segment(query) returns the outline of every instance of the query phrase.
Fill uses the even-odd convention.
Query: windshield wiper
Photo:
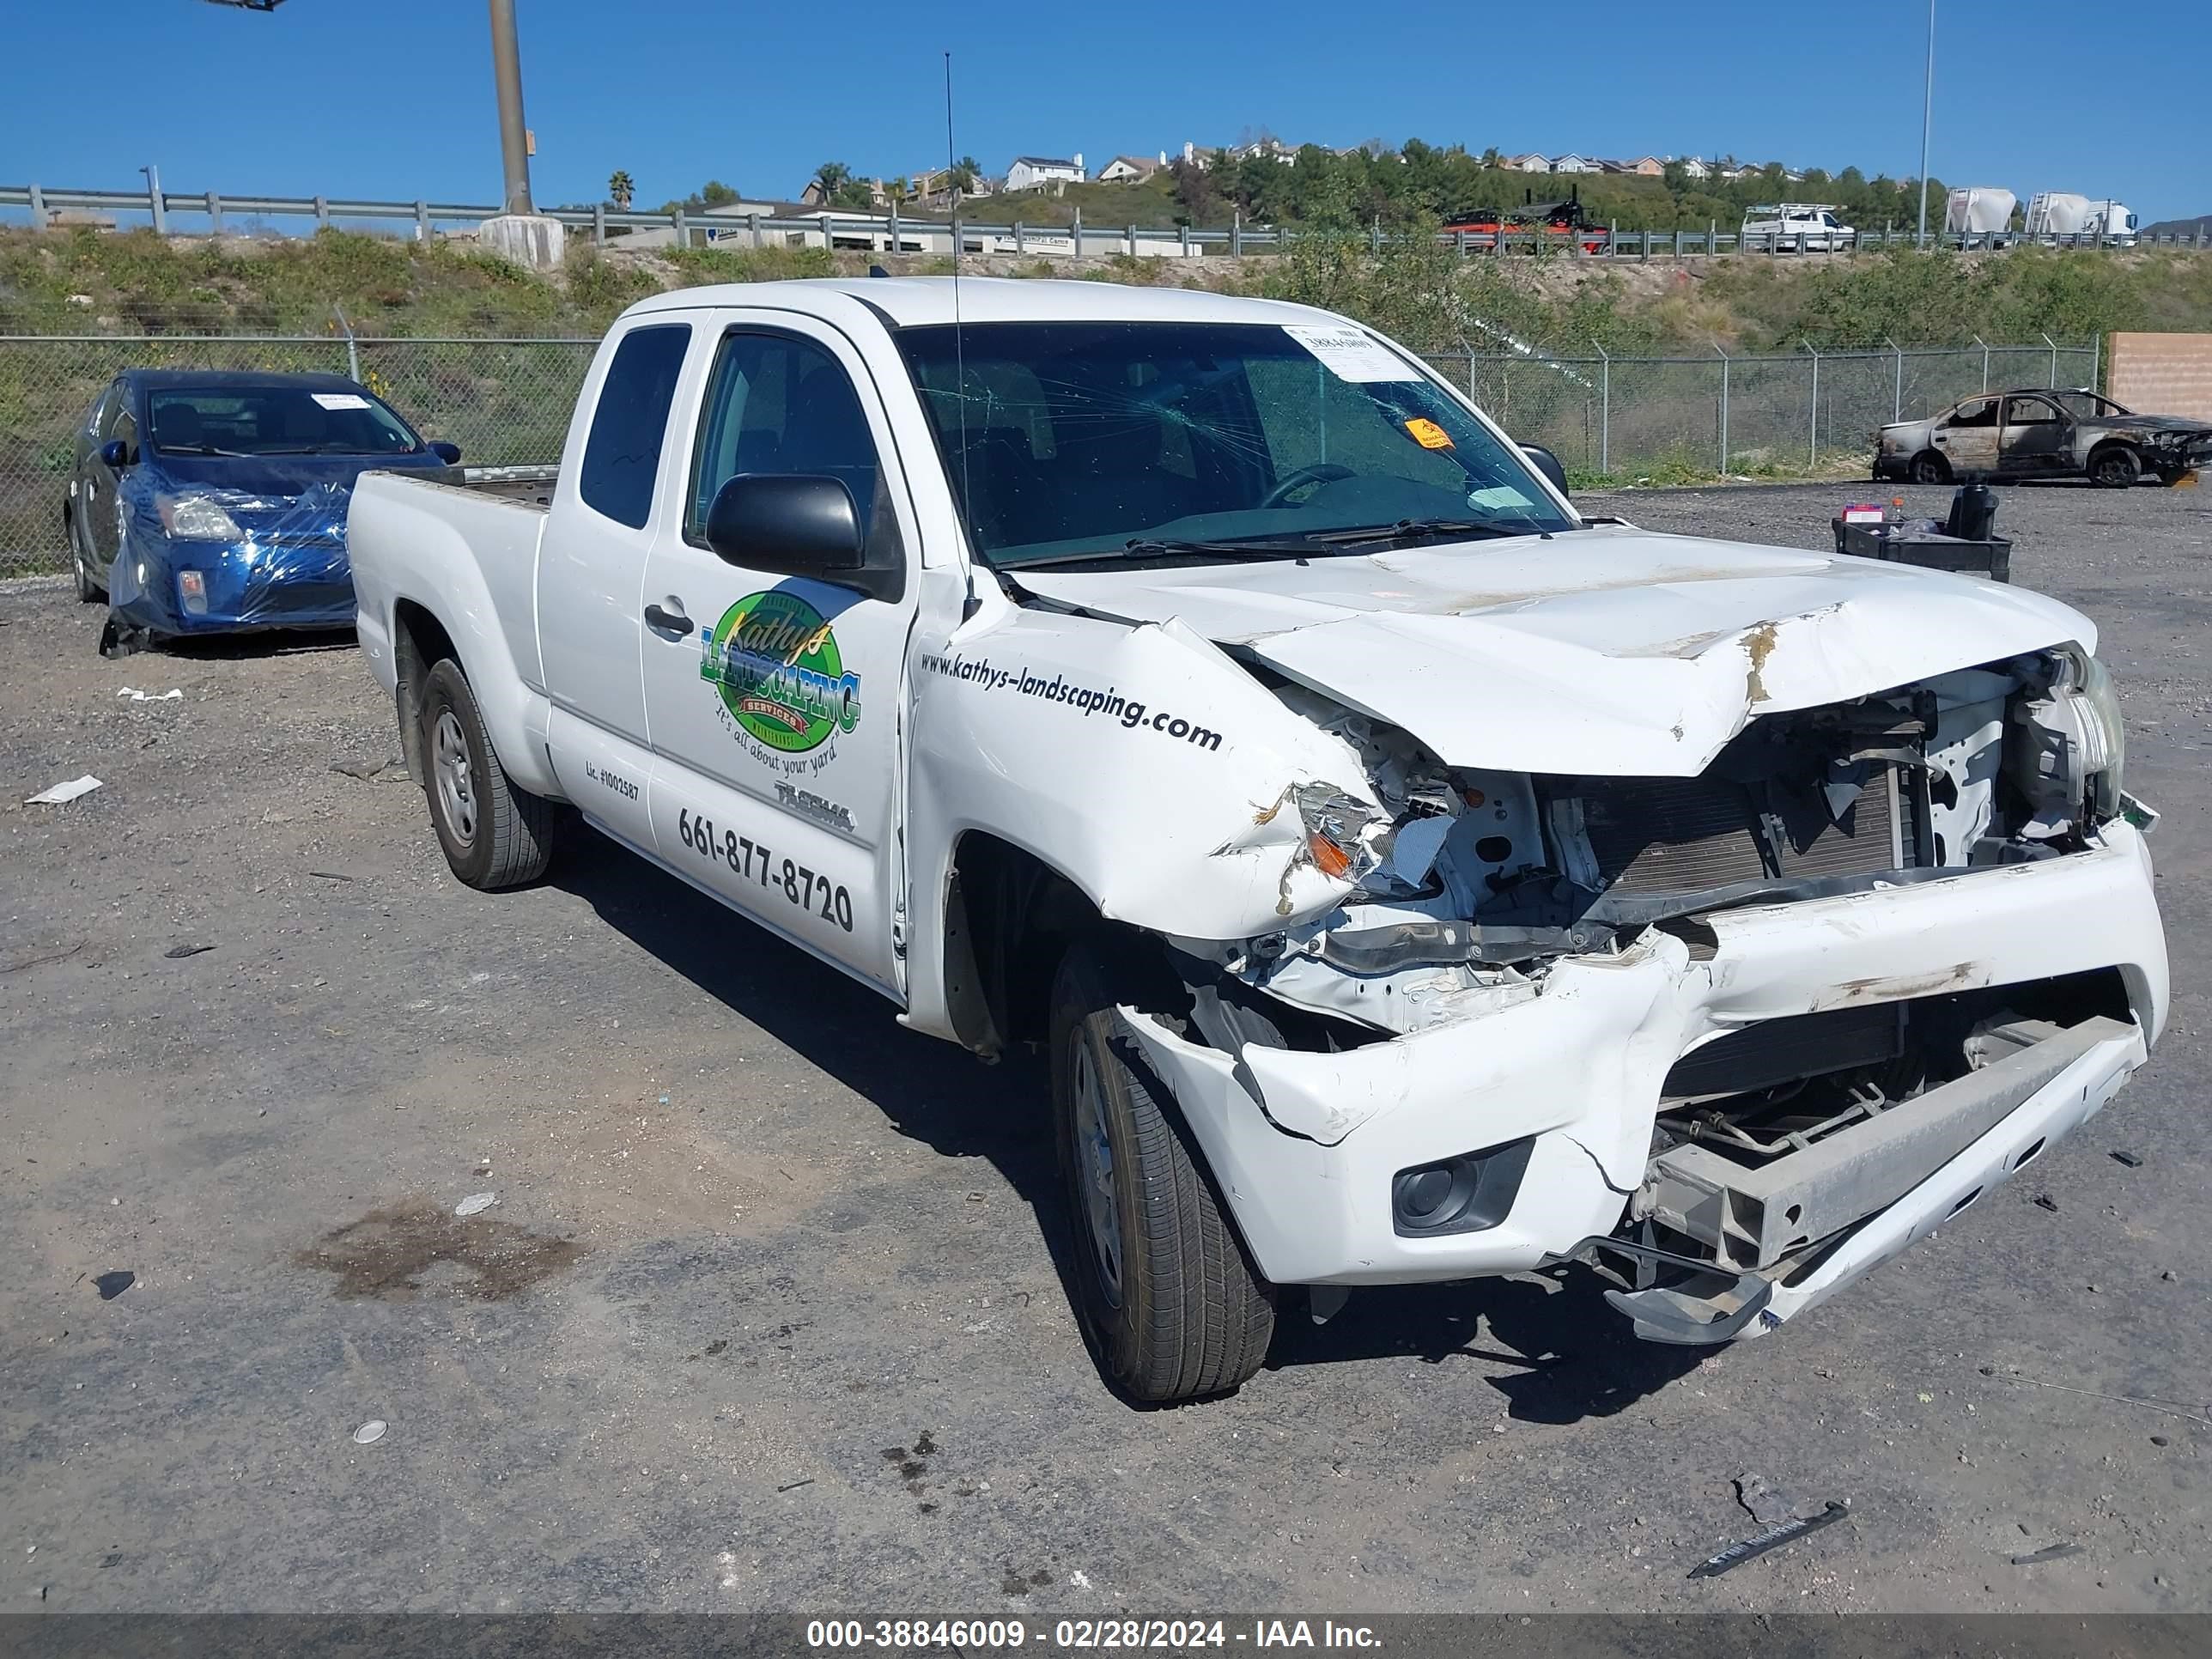
[[[352,451],[343,445],[315,444],[312,445],[271,447],[257,453],[261,455],[300,455],[367,453]]]
[[[1528,528],[1519,528],[1491,520],[1426,518],[1401,520],[1389,526],[1371,526],[1314,533],[1313,541],[1337,545],[1446,537],[1510,537],[1531,532]]]
[[[1316,538],[1296,541],[1224,540],[1134,538],[1119,547],[1099,548],[1021,560],[1006,567],[1014,570],[1075,562],[1130,560],[1187,554],[1247,559],[1310,556],[1332,551]]]
[[[255,459],[254,453],[219,447],[212,444],[202,443],[191,445],[157,444],[156,447],[163,453],[188,453],[202,456],[240,459]]]

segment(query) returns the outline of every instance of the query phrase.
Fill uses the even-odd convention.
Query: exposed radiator
[[[1678,1099],[1745,1093],[1802,1078],[1843,1071],[1894,1058],[1903,1052],[1907,1004],[1888,1003],[1766,1020],[1714,1039],[1679,1059],[1662,1084],[1662,1096]]]
[[[1760,821],[1759,791],[1709,776],[1692,779],[1616,780],[1586,787],[1582,793],[1586,834],[1607,890],[1626,896],[1696,891],[1773,878],[1806,878],[1881,872],[1905,863],[1895,767],[1878,764],[1840,824],[1829,823],[1800,849],[1784,836],[1770,836]]]

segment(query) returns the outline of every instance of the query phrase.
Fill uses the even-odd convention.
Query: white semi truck
[[[2027,239],[2049,243],[2089,242],[2128,246],[2136,240],[2139,217],[2122,203],[2111,198],[2090,198],[2076,193],[2045,191],[2032,198],[2027,212],[2024,234]]]
[[[1945,225],[1946,234],[1966,237],[1977,244],[2002,243],[2009,229],[2018,198],[2010,191],[1992,187],[1968,187],[1951,190],[1947,199]]]

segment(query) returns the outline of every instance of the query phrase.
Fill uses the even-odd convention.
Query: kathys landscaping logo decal
[[[745,733],[775,750],[793,755],[814,750],[839,732],[852,732],[860,716],[860,675],[845,670],[832,627],[811,605],[787,592],[770,591],[748,594],[732,605],[711,630],[702,631],[701,678],[716,685],[728,714]]]

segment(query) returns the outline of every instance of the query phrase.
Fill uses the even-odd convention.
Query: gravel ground
[[[1775,1337],[1711,1354],[1634,1343],[1583,1275],[1362,1293],[1328,1327],[1286,1318],[1269,1368],[1233,1399],[1139,1413],[1101,1387],[1066,1310],[1035,1062],[987,1066],[901,1029],[868,994],[588,836],[533,890],[487,897],[451,881],[396,756],[390,715],[353,650],[247,647],[100,660],[95,611],[52,583],[0,586],[0,1610],[714,1609],[1174,1613],[1200,1609],[2200,1610],[2211,1607],[2209,1133],[2203,1097],[2212,655],[2206,649],[2212,495],[2050,488],[2006,492],[2018,575],[2096,616],[2128,700],[2131,787],[2166,812],[2156,839],[2179,1001],[2158,1059],[2090,1128],[1904,1260]],[[1621,495],[1602,503],[1650,526],[1818,545],[1844,487]],[[1850,1519],[1720,1579],[1686,1581],[1692,1564],[1754,1527],[1730,1483],[1751,1472],[1809,1511],[1847,1498]],[[16,803],[87,770],[106,787],[60,809]],[[2060,1542],[2081,1553],[2026,1568],[2008,1558]]]

